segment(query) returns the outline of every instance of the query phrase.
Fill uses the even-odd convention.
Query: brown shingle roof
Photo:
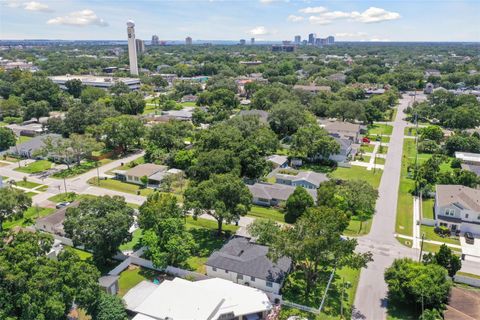
[[[158,165],[150,163],[145,163],[147,164],[142,164],[138,165],[131,169],[126,172],[126,175],[137,177],[150,176],[160,171],[164,171],[167,170],[167,166]]]

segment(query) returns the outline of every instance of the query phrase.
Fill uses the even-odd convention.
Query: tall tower
[[[136,75],[138,76],[137,53],[136,49],[135,32],[135,28],[134,30],[135,25],[133,21],[129,20],[127,23],[128,44],[129,62],[130,68],[130,72],[132,75]]]

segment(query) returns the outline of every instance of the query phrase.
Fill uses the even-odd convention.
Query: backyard
[[[162,273],[134,265],[130,265],[127,269],[120,273],[119,282],[119,289],[118,296],[122,297],[132,288],[142,281],[146,280],[149,281],[153,281],[156,279],[160,279],[165,277]]]

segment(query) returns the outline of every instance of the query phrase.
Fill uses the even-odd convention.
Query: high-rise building
[[[296,44],[300,44],[301,42],[301,37],[300,35],[296,35],[294,38],[295,45]]]
[[[322,44],[321,43],[322,39],[320,38],[316,38],[314,44],[316,46],[321,46]]]
[[[253,45],[255,44],[255,39],[253,36],[250,40],[250,44]]]
[[[138,75],[137,53],[136,49],[135,34],[135,28],[134,30],[135,25],[133,21],[129,20],[127,23],[128,46],[130,72],[133,75]]]
[[[327,44],[329,45],[333,45],[335,43],[335,39],[334,36],[328,36],[327,39]]]
[[[310,45],[314,45],[315,44],[316,34],[312,33],[308,35],[308,42]]]
[[[159,44],[159,39],[158,35],[152,35],[151,45],[156,46],[160,45]]]
[[[186,37],[185,40],[185,44],[188,45],[192,45],[192,38],[190,37]]]
[[[144,41],[140,39],[136,39],[135,41],[137,54],[141,54],[145,52],[145,46]]]
[[[246,44],[246,40],[244,39],[240,39],[239,44],[241,45],[245,45]]]

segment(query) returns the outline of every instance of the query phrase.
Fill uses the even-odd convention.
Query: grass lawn
[[[160,110],[157,105],[153,102],[148,102],[144,109],[143,114],[155,113],[156,110]]]
[[[78,195],[73,192],[69,192],[67,193],[61,193],[56,195],[49,198],[48,199],[49,201],[57,203],[62,202],[70,202],[74,201],[77,197]]]
[[[263,207],[255,205],[252,205],[252,207],[250,211],[247,215],[252,217],[266,219],[272,220],[283,223],[285,222],[284,218],[284,214],[279,210],[272,208]]]
[[[28,141],[32,139],[32,137],[24,136],[19,136],[17,140],[17,144],[21,144]]]
[[[376,157],[375,159],[375,163],[378,164],[384,165],[386,161],[386,159],[384,158]]]
[[[372,153],[374,150],[375,146],[371,144],[362,144],[360,150],[365,153]]]
[[[349,225],[346,230],[345,229],[344,235],[349,236],[359,236],[364,235],[369,233],[371,227],[372,219],[372,218],[369,219],[365,221],[364,220],[361,229],[360,226],[361,225],[360,221],[356,216],[352,216],[350,220]]]
[[[91,170],[96,168],[97,166],[96,162],[92,161],[85,161],[78,165],[72,165],[69,169],[65,169],[58,172],[52,175],[51,177],[56,178],[69,178],[77,176],[85,173]],[[100,166],[107,163],[112,161],[113,160],[105,159],[106,161],[102,160],[98,165]]]
[[[425,242],[423,245],[423,251],[426,252],[430,252],[435,253],[439,251],[440,249],[440,245],[428,243]],[[462,253],[459,251],[460,249],[451,248],[453,252],[459,255]]]
[[[159,278],[161,275],[161,273],[152,270],[132,265],[125,270],[120,274],[119,283],[119,289],[118,296],[123,297],[129,290],[142,281],[145,280],[153,281],[155,278]]]
[[[380,146],[377,151],[377,153],[382,154],[387,154],[388,152],[388,147],[384,146]]]
[[[81,260],[86,260],[92,257],[92,253],[82,250],[72,247],[67,247],[68,249],[66,250],[70,250],[74,252],[79,256]]]
[[[415,127],[406,127],[404,130],[404,135],[409,136],[414,136],[416,135],[416,131],[417,131]]]
[[[20,180],[22,181],[17,181],[15,185],[21,187],[25,188],[32,189],[36,187],[41,186],[41,184],[35,183],[27,180],[27,181]]]
[[[18,219],[4,222],[3,225],[4,230],[6,230],[19,226],[26,226],[34,224],[36,219],[40,217],[43,217],[51,214],[56,210],[52,208],[31,207],[26,210],[26,211],[23,216],[23,218]]]
[[[429,240],[432,240],[447,243],[453,244],[460,245],[460,240],[456,237],[442,237],[436,233],[434,232],[435,227],[431,226],[429,226],[421,225],[421,234],[425,232],[425,238]]]
[[[208,229],[204,228],[193,228],[189,230],[198,245],[198,251],[186,261],[187,267],[189,269],[200,273],[205,274],[206,272],[205,264],[209,257],[215,250],[219,250],[228,240],[229,236],[229,233],[223,234],[219,236],[215,230]]]
[[[142,235],[142,231],[141,229],[137,229],[133,232],[132,236],[132,240],[126,243],[122,244],[119,248],[121,251],[132,250],[136,249],[140,242]]]
[[[369,135],[367,136],[370,140],[371,141],[379,141],[383,143],[387,143],[390,142],[390,137],[388,136],[373,135]]]
[[[8,125],[6,122],[0,121],[0,127],[2,127]]]
[[[371,158],[372,157],[364,155],[362,156],[357,156],[355,160],[358,161],[369,163]]]
[[[359,179],[364,180],[371,184],[374,188],[378,189],[380,182],[382,174],[382,170],[377,170],[374,172],[373,170],[369,171],[366,168],[358,166],[352,166],[351,168],[347,168],[339,167],[334,171],[328,174],[331,178],[338,179],[348,180]]]
[[[368,134],[371,135],[391,135],[393,130],[393,126],[384,124],[373,124],[368,126]]]
[[[214,220],[212,220],[201,218],[194,219],[192,216],[187,216],[186,219],[186,226],[188,230],[189,230],[197,228],[203,228],[215,231],[217,230],[217,222]],[[223,224],[222,229],[225,231],[232,233],[236,232],[236,230],[240,227],[230,224]]]
[[[415,144],[413,140],[405,139],[403,148],[402,163],[398,198],[397,209],[396,229],[396,233],[412,236],[413,232],[413,197],[410,192],[414,189],[414,181],[408,178],[408,174],[407,169],[412,156],[413,158],[415,154]]]
[[[88,183],[92,185],[97,186],[108,189],[137,195],[138,193],[143,196],[147,196],[153,193],[155,190],[147,188],[142,188],[138,185],[133,184],[124,182],[117,180],[112,179],[100,180],[100,183],[97,182],[98,179],[96,177],[89,180],[88,179]]]
[[[433,219],[434,219],[434,199],[432,198],[428,199],[422,199],[422,213],[424,218]]]
[[[26,166],[20,167],[21,168],[16,168],[13,170],[29,174],[32,174],[42,172],[47,170],[51,168],[53,163],[47,160],[38,160],[36,161],[31,163]]]

